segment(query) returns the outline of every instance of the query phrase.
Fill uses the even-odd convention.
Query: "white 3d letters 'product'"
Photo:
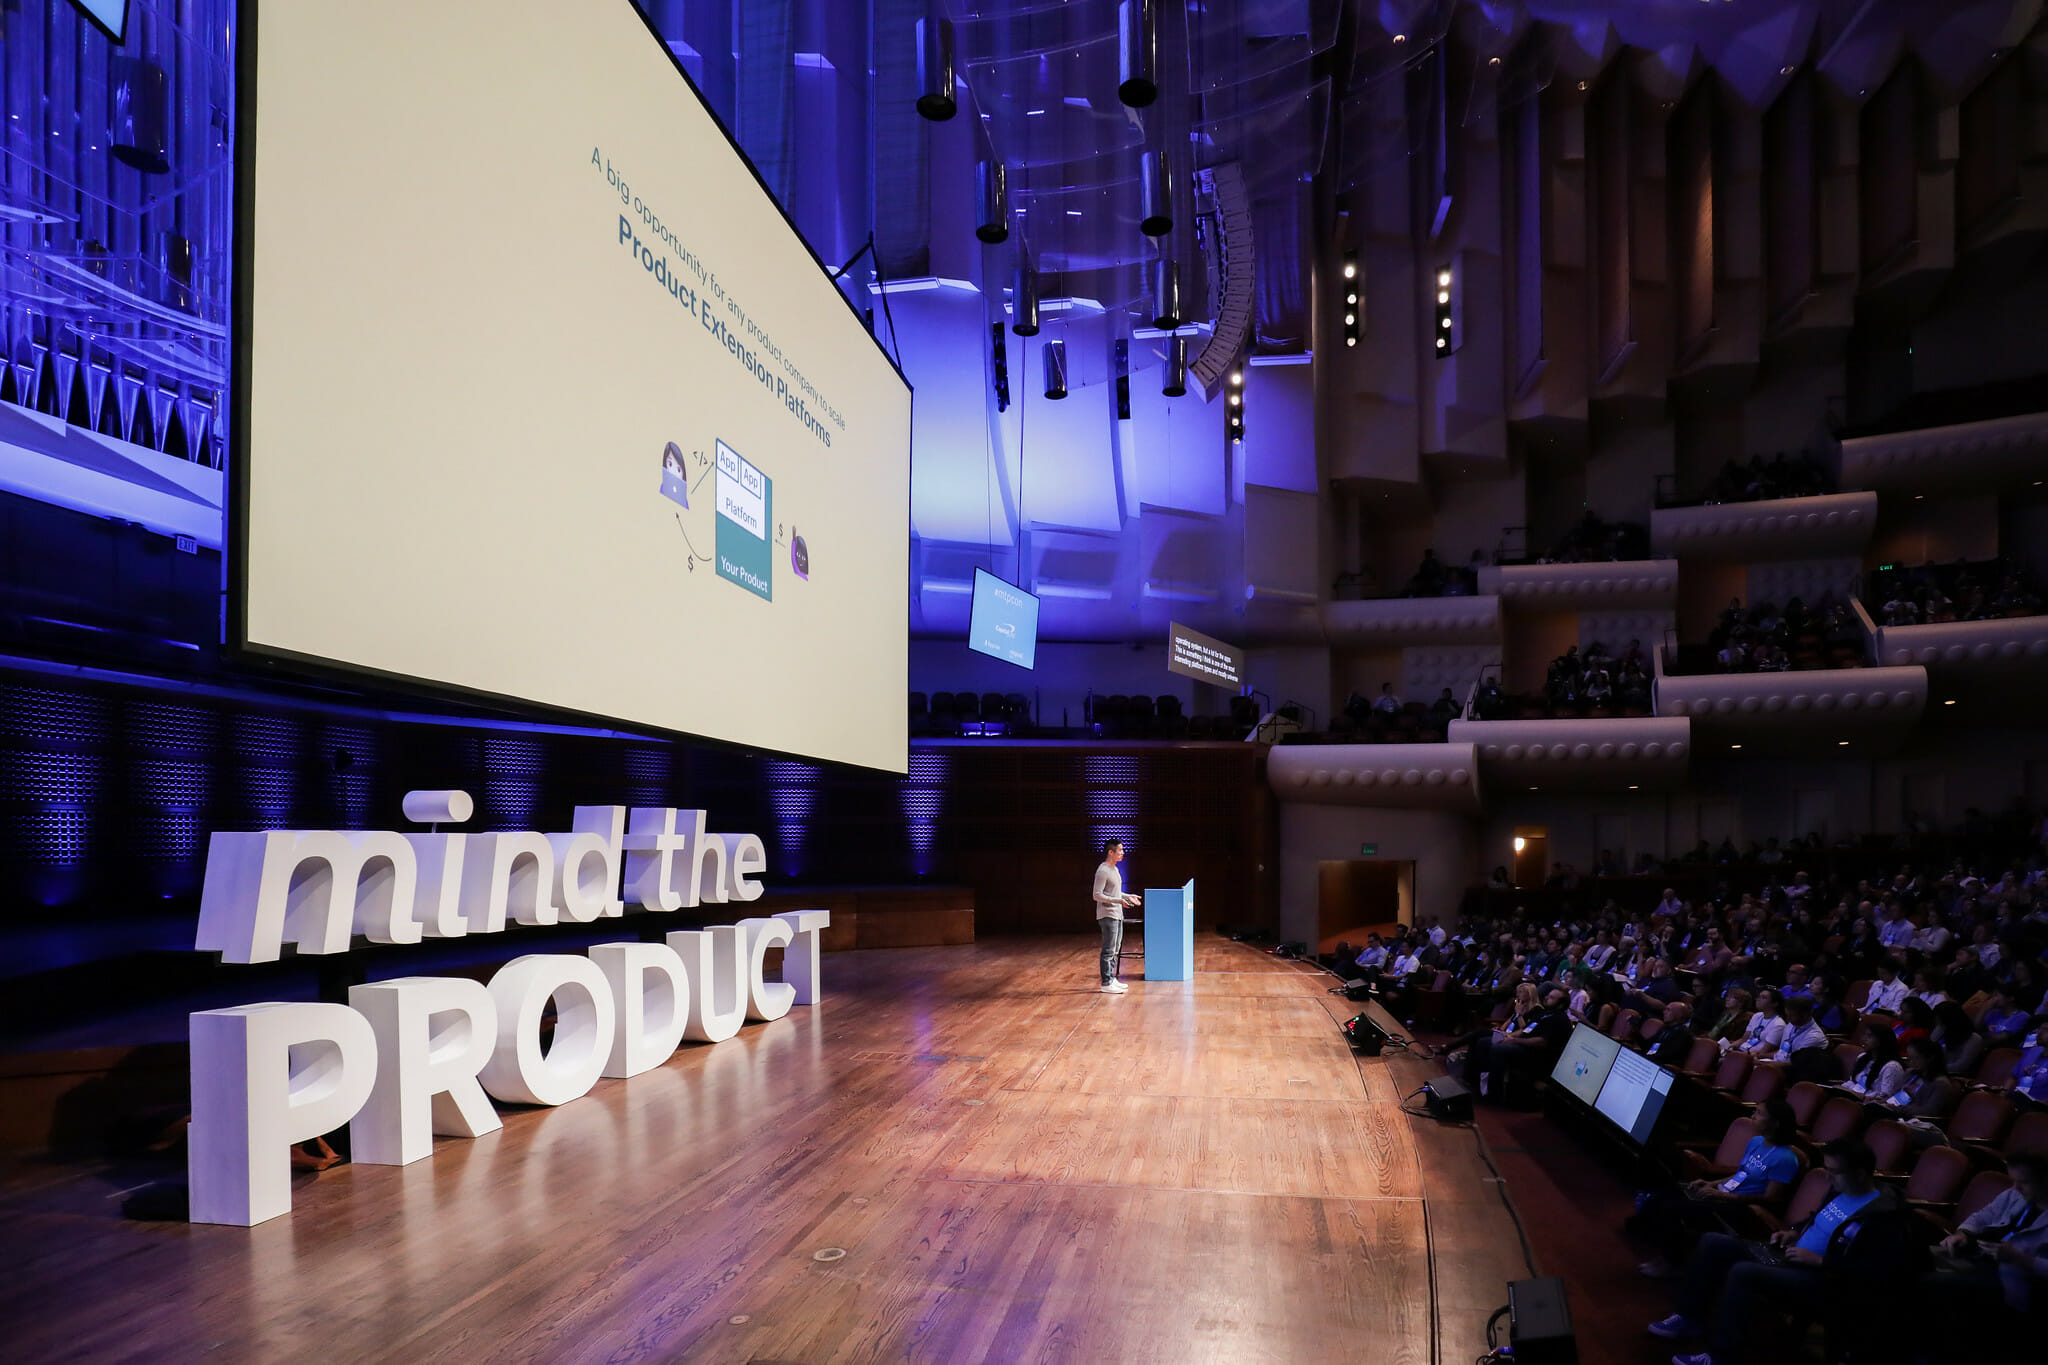
[[[672,1055],[681,1041],[687,1021],[691,997],[690,983],[681,958],[664,944],[623,942],[595,945],[588,954],[603,972],[613,995],[617,1022],[604,1076],[623,1079],[658,1067]]]
[[[499,970],[488,987],[498,1013],[497,1041],[492,1056],[479,1074],[484,1089],[501,1101],[556,1106],[582,1096],[595,1084],[611,1053],[616,1008],[603,971],[587,957],[548,954],[517,957]],[[556,1001],[557,1017],[552,1045],[543,1053],[539,1035],[541,1017],[551,996]]]
[[[738,925],[723,925],[700,930],[673,932],[666,936],[667,945],[680,955],[690,984],[691,1001],[684,1037],[697,1041],[720,1042],[735,1036],[746,1019],[749,995],[745,937]]]
[[[368,1020],[347,1006],[323,1003],[265,1003],[191,1014],[192,1118],[187,1139],[191,1222],[253,1226],[290,1209],[290,1150],[292,1145],[332,1131],[348,1121],[370,1095],[377,1071],[377,1043]]]
[[[376,1080],[367,1100],[350,1122],[351,1158],[357,1163],[401,1166],[432,1155],[434,1134],[474,1138],[502,1126],[477,1077],[497,1043],[497,1010],[484,984],[467,978],[411,977],[354,986],[349,991],[350,1006],[368,1020],[377,1040]]]
[[[794,933],[794,941],[785,948],[782,981],[793,989],[792,1005],[814,1006],[821,998],[821,931],[830,925],[830,914],[827,910],[813,909],[778,913],[776,917],[789,925]]]
[[[750,1019],[766,1021],[782,1018],[791,1007],[796,993],[792,987],[782,982],[770,982],[765,979],[764,959],[769,947],[785,946],[785,965],[787,961],[787,946],[793,943],[795,935],[793,927],[780,918],[751,918],[740,921],[738,927],[746,940],[749,971],[746,978],[748,999],[747,1014]]]

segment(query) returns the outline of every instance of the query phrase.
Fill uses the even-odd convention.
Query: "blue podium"
[[[1148,888],[1143,892],[1144,976],[1145,981],[1186,981],[1191,979],[1193,963],[1193,879],[1178,888]]]

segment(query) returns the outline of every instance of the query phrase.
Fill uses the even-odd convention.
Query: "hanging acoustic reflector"
[[[1035,336],[1040,330],[1037,272],[1026,266],[1019,266],[1015,274],[1011,307],[1012,315],[1012,329],[1018,336]]]
[[[984,243],[997,244],[1004,242],[1009,236],[1006,168],[1000,160],[982,160],[977,163],[976,174],[978,209],[976,237]]]
[[[1162,258],[1152,263],[1152,287],[1153,325],[1162,330],[1172,331],[1182,324],[1182,303],[1178,265],[1172,258]]]
[[[915,108],[923,117],[932,121],[948,121],[957,114],[954,29],[951,19],[932,14],[917,20],[916,33],[918,52],[918,95]]]
[[[1060,400],[1065,398],[1068,392],[1067,375],[1067,361],[1064,340],[1050,340],[1043,344],[1041,352],[1045,383],[1045,397],[1050,400]]]
[[[169,115],[168,77],[163,67],[146,58],[116,58],[111,63],[114,97],[111,152],[117,160],[146,174],[166,174],[170,169],[166,140]]]
[[[1169,154],[1162,151],[1146,151],[1140,155],[1140,229],[1143,234],[1154,237],[1163,236],[1173,231],[1172,174]]]
[[[1185,336],[1176,335],[1167,339],[1164,375],[1161,391],[1163,396],[1174,398],[1187,394],[1188,340]]]
[[[1151,105],[1159,97],[1155,0],[1121,0],[1118,9],[1119,57],[1118,97],[1125,106],[1139,108]]]

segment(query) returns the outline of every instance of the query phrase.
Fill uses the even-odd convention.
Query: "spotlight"
[[[918,47],[918,95],[915,107],[921,116],[932,121],[947,121],[957,114],[955,91],[955,41],[952,20],[931,13],[916,22],[916,36]]]
[[[1172,186],[1173,181],[1170,159],[1166,152],[1145,151],[1140,159],[1141,234],[1160,238],[1173,230]]]
[[[1241,369],[1235,369],[1230,376],[1230,383],[1234,386],[1241,386],[1243,383],[1243,373]]]
[[[1156,17],[1153,0],[1122,0],[1118,7],[1119,75],[1118,98],[1126,107],[1141,108],[1153,104],[1159,96],[1158,78]]]
[[[1015,272],[1012,301],[1012,330],[1019,336],[1035,336],[1040,330],[1038,284],[1036,272],[1027,266],[1020,265]]]
[[[1515,836],[1513,840],[1513,848],[1516,853],[1520,853],[1526,850],[1526,839],[1522,836]]]
[[[1177,335],[1168,338],[1165,356],[1165,371],[1161,392],[1165,396],[1173,399],[1187,394],[1188,338]]]
[[[1177,264],[1172,258],[1160,258],[1152,263],[1152,285],[1153,325],[1163,331],[1176,330],[1182,323],[1180,282]]]
[[[1050,400],[1061,400],[1067,396],[1067,364],[1064,340],[1050,340],[1043,344],[1041,352],[1042,364],[1045,376],[1045,397]]]
[[[997,244],[1004,242],[1009,236],[1006,168],[1001,161],[983,160],[977,163],[976,171],[978,219],[974,234],[984,243]]]
[[[1226,406],[1226,438],[1233,443],[1241,443],[1245,437],[1245,418],[1244,391],[1242,387],[1242,367],[1234,367],[1230,381],[1231,385]]]
[[[1357,271],[1355,260],[1351,259],[1346,260],[1343,270],[1343,274],[1346,279],[1355,278]]]

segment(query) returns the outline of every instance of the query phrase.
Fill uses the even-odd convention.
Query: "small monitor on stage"
[[[1589,1106],[1595,1104],[1621,1049],[1620,1043],[1586,1024],[1578,1023],[1553,1069],[1551,1080]]]
[[[1595,1108],[1635,1143],[1645,1143],[1653,1131],[1672,1084],[1672,1073],[1641,1055],[1627,1050],[1619,1050],[1595,1103]]]
[[[975,573],[968,642],[971,649],[1026,669],[1034,668],[1036,635],[1039,604],[1037,597],[1011,585],[978,567]]]

